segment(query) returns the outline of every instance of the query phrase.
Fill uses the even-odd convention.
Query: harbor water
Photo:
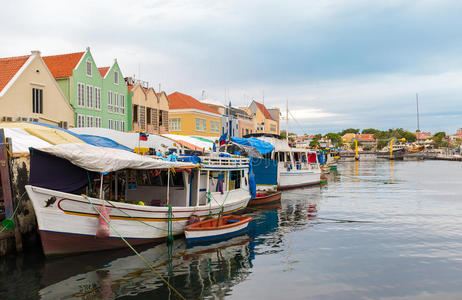
[[[437,161],[405,161],[378,161],[342,162],[336,171],[327,175],[328,183],[323,186],[283,192],[281,205],[249,211],[255,220],[249,233],[222,242],[206,245],[188,246],[182,238],[176,240],[170,248],[165,244],[143,247],[140,252],[156,269],[158,274],[153,273],[139,258],[127,249],[60,258],[45,259],[38,248],[19,255],[11,255],[0,260],[0,299],[178,299],[174,291],[161,281],[160,276],[187,299],[442,299],[462,299],[462,293],[462,209],[462,166],[459,162]]]

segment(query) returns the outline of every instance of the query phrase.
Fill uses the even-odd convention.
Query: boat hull
[[[115,202],[92,198],[88,201],[85,197],[27,185],[26,189],[34,207],[43,249],[45,255],[59,255],[112,249],[126,246],[119,235],[119,234],[132,244],[138,245],[165,240],[168,234],[168,226],[169,218],[168,207],[160,206],[143,206],[126,203]],[[224,214],[229,214],[245,208],[250,198],[249,193],[241,189],[230,192],[225,203],[221,206],[225,196],[218,193],[212,197],[217,200],[206,205],[191,207],[173,207],[171,219],[174,236],[182,234],[190,216],[195,214],[202,220],[211,214],[218,214],[222,209]],[[98,226],[99,215],[94,208],[100,209],[104,204],[110,211],[110,222],[112,226],[108,238],[100,239],[95,237]]]
[[[280,183],[277,190],[285,190],[298,188],[303,187],[320,184],[321,178],[321,171],[302,171],[294,170],[289,172],[280,172],[279,177],[280,175]]]
[[[281,199],[282,192],[277,192],[273,193],[270,193],[263,197],[257,197],[249,201],[248,206],[251,207],[259,206],[267,204],[272,204],[276,202],[279,202]]]
[[[187,243],[199,243],[225,239],[235,236],[244,232],[248,230],[250,226],[251,217],[239,217],[243,220],[231,225],[221,226],[214,228],[193,228],[193,226],[198,224],[191,225],[185,228],[185,235]],[[218,221],[216,219],[215,223]]]

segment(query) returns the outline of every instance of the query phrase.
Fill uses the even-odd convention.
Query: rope
[[[92,202],[86,195],[82,195],[91,205],[96,211],[106,222],[111,228],[138,257],[160,278],[166,285],[170,288],[182,299],[186,299],[183,295],[179,293],[179,291],[174,288],[161,274],[157,272],[154,268],[127,240],[117,231],[109,220],[107,220],[105,216],[96,208]]]
[[[26,190],[20,197],[18,201],[17,205],[11,217],[9,218],[5,218],[7,219],[11,219],[12,221],[19,207],[19,205],[23,197],[26,193]],[[6,230],[8,229],[5,227],[3,227],[3,223],[2,225],[1,223],[2,229],[0,229],[0,233],[1,233]]]
[[[167,238],[168,242],[171,243],[173,242],[173,214],[172,207],[170,204],[168,207],[168,217],[167,215],[168,221]]]

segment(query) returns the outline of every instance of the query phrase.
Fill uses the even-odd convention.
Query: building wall
[[[242,137],[247,134],[254,133],[256,132],[256,125],[252,118],[252,120],[238,117],[239,126],[239,130],[240,132],[239,136]]]
[[[157,94],[159,103],[159,117],[162,112],[162,122],[159,122],[159,133],[161,134],[165,133],[169,133],[169,102],[168,97],[165,92],[161,92]]]
[[[0,117],[12,117],[14,122],[20,117],[37,119],[41,122],[58,126],[61,120],[67,122],[69,127],[74,127],[74,122],[73,111],[60,89],[54,78],[39,55],[37,53],[28,66],[0,99]],[[32,88],[43,89],[43,113],[33,113],[32,94]]]
[[[185,112],[183,111],[179,112],[175,110],[169,110],[169,119],[177,118],[181,118],[181,130],[175,131],[173,127],[169,127],[169,132],[173,134],[186,135],[208,136],[211,137],[215,136],[218,137],[220,133],[218,132],[212,132],[210,126],[211,121],[219,121],[219,129],[221,128],[221,124],[220,120],[222,118],[218,116],[212,116],[208,114],[204,114],[196,112]],[[196,118],[206,119],[206,131],[196,131]]]

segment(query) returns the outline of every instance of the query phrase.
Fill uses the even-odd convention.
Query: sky
[[[149,82],[156,90],[160,88],[168,93],[176,91],[188,94],[200,100],[203,95],[210,99],[235,106],[248,106],[253,99],[262,102],[268,107],[280,107],[285,117],[286,100],[289,107],[289,131],[301,134],[337,132],[345,128],[403,128],[413,131],[417,129],[416,112],[416,93],[419,97],[420,129],[424,131],[454,133],[462,124],[462,17],[462,2],[441,0],[399,1],[341,0],[247,1],[194,0],[182,1],[171,0],[161,1],[17,1],[3,2],[0,17],[0,57],[26,55],[32,50],[40,50],[43,56],[82,51],[89,46],[98,66],[110,66],[116,57],[124,76],[133,76]],[[285,129],[285,120],[280,127]]]

